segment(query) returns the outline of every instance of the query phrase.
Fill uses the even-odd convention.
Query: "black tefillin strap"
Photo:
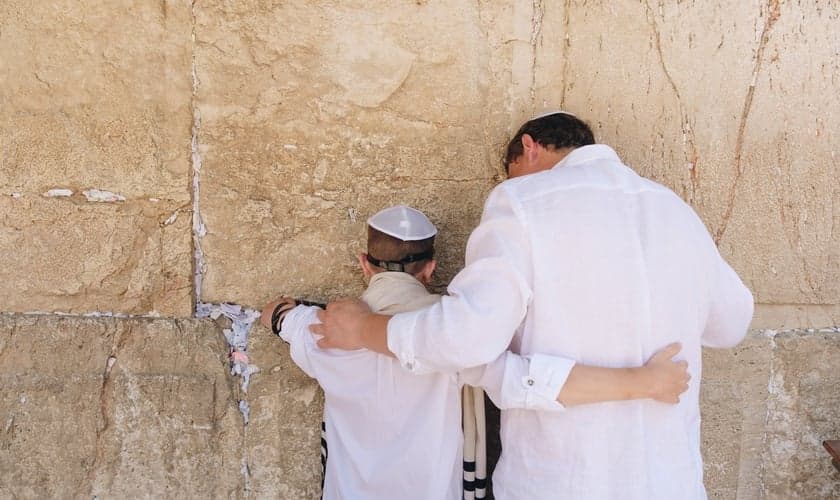
[[[427,259],[431,259],[434,255],[434,250],[429,250],[427,251],[415,254],[411,254],[398,261],[388,261],[376,259],[369,254],[367,256],[367,261],[373,265],[389,271],[400,272],[405,272],[405,264],[422,261]]]
[[[326,309],[326,304],[317,302],[299,299],[295,299],[295,304],[285,309],[283,308],[291,304],[284,302],[277,305],[272,313],[270,325],[273,333],[279,335],[282,327],[282,323],[285,316],[280,317],[286,312],[298,305],[313,306],[318,307],[322,309]]]

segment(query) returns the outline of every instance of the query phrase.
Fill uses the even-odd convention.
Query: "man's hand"
[[[675,404],[679,402],[679,395],[688,390],[688,383],[691,377],[687,372],[687,361],[675,361],[671,359],[681,351],[681,343],[672,343],[656,353],[651,358],[641,369],[649,391],[649,398],[666,403]]]
[[[283,296],[265,305],[262,311],[260,319],[262,325],[272,331],[271,319],[274,311],[278,305],[284,304],[280,318],[284,317],[289,311],[297,305],[295,299],[287,296]]]
[[[368,347],[365,343],[364,333],[366,320],[373,315],[368,305],[359,299],[349,298],[343,298],[328,304],[326,311],[318,311],[317,315],[321,323],[309,325],[310,331],[314,334],[322,336],[317,343],[320,348],[334,348],[346,350],[351,350]]]

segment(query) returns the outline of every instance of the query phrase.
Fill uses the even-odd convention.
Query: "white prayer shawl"
[[[393,316],[388,325],[388,347],[408,369],[418,372],[452,372],[491,361],[508,348],[527,356],[537,352],[567,357],[588,365],[611,367],[640,366],[669,342],[680,341],[684,347],[679,357],[687,360],[692,382],[677,406],[643,400],[586,405],[559,411],[502,410],[502,453],[492,481],[497,499],[565,498],[608,499],[705,499],[700,441],[699,387],[701,368],[701,346],[728,347],[737,344],[746,333],[753,311],[752,295],[719,254],[704,225],[691,208],[667,188],[638,176],[606,145],[578,147],[550,170],[502,182],[488,197],[481,221],[467,244],[466,267],[450,282],[449,295],[428,309]]]
[[[480,500],[486,498],[487,463],[486,446],[486,425],[484,401],[484,392],[481,388],[465,385],[462,390],[462,408],[464,443],[463,458],[464,468],[463,485],[464,483],[463,500]]]
[[[308,374],[317,380],[325,392],[324,433],[328,448],[323,498],[327,500],[346,499],[461,499],[462,453],[461,410],[458,381],[454,375],[440,374],[415,375],[401,368],[397,360],[366,350],[347,351],[319,349],[307,326],[317,322],[316,307],[297,306],[284,319],[281,337],[289,342],[292,359]],[[374,311],[389,313],[416,309],[438,301],[439,296],[428,293],[422,284],[406,273],[386,272],[374,276],[362,298]]]

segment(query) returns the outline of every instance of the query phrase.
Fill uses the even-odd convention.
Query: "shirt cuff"
[[[402,313],[392,316],[387,325],[387,343],[389,351],[397,358],[403,368],[411,373],[418,374],[430,373],[431,371],[418,362],[416,358],[415,336],[414,332],[415,320],[415,314],[411,313]]]
[[[551,411],[562,411],[566,408],[556,400],[575,363],[572,359],[542,354],[532,354],[530,358],[530,365],[528,375],[522,377],[521,383],[525,386],[525,407],[529,409]]]
[[[281,329],[278,335],[285,341],[291,343],[294,339],[295,335],[303,328],[308,329],[308,325],[314,323],[319,323],[316,315],[310,310],[315,309],[308,306],[298,305],[287,312],[282,322]],[[302,326],[300,322],[306,322]]]

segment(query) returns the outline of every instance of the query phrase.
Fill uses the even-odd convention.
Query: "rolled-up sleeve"
[[[557,397],[575,364],[573,360],[556,356],[536,354],[527,357],[507,351],[490,364],[466,369],[459,373],[459,382],[483,388],[495,405],[501,409],[524,409],[548,411],[562,411],[566,408],[557,401]]]
[[[487,200],[480,224],[471,234],[467,246],[465,267],[453,280],[448,288],[449,295],[442,298],[440,302],[428,308],[394,316],[388,323],[388,347],[406,369],[416,373],[439,372],[451,372],[492,362],[507,349],[517,327],[525,316],[532,292],[532,259],[527,230],[515,200],[508,195],[503,183],[491,193]]]

